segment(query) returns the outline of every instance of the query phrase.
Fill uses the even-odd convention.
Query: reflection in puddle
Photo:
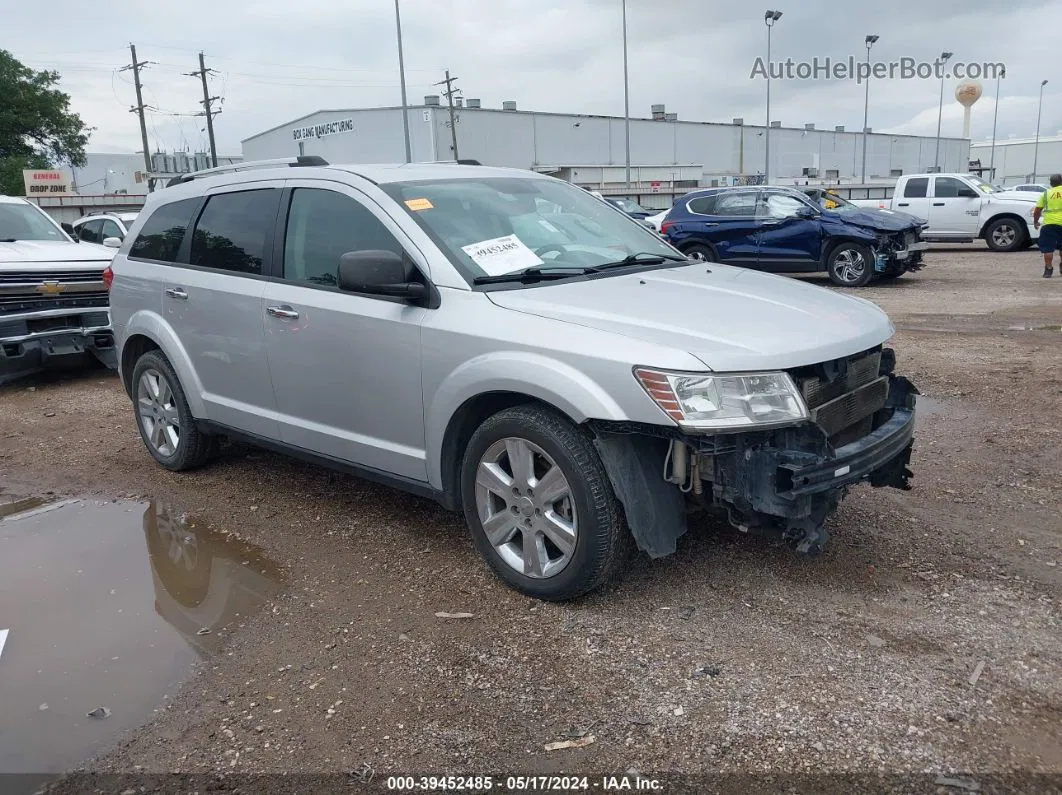
[[[1012,331],[1045,331],[1062,332],[1062,325],[1046,325],[1036,326],[1015,325],[1007,327],[1007,330]]]
[[[245,618],[281,590],[279,571],[251,550],[210,531],[158,504],[82,500],[45,504],[27,501],[0,506],[0,627],[10,630],[0,661],[0,773],[60,773],[110,746],[121,732],[140,726],[193,671],[194,663],[217,651],[222,641],[218,631]],[[106,719],[89,718],[86,714],[101,706],[111,711]]]

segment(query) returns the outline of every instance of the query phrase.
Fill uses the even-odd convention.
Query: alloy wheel
[[[992,232],[992,239],[994,244],[1000,248],[1008,248],[1014,245],[1017,237],[1017,230],[1013,225],[1007,224],[999,224]]]
[[[177,450],[181,439],[179,414],[173,391],[166,378],[156,369],[147,369],[142,373],[138,383],[137,396],[138,415],[145,437],[156,452],[165,457],[173,456]]]
[[[505,438],[494,443],[483,454],[477,468],[475,489],[477,510],[486,537],[501,559],[510,567],[527,577],[539,579],[555,576],[569,564],[575,551],[578,535],[578,520],[569,482],[558,464],[538,445],[522,438]]]
[[[835,270],[839,279],[846,283],[854,283],[860,280],[866,271],[867,265],[865,257],[858,249],[850,248],[844,248],[835,254]]]

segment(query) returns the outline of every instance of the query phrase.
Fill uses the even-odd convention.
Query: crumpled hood
[[[90,264],[96,267],[106,267],[97,263],[110,263],[117,250],[64,241],[17,241],[12,243],[0,242],[0,266],[16,264],[59,263],[67,264],[76,263]]]
[[[541,284],[531,288],[487,292],[489,299],[500,307],[609,332],[688,352],[714,371],[744,371],[791,368],[838,358],[877,346],[892,336],[894,329],[886,314],[870,302],[796,280],[713,263],[709,266],[695,265],[559,284]],[[653,362],[631,362],[651,366]]]
[[[842,212],[823,210],[823,216],[844,223],[856,225],[883,232],[896,232],[919,229],[924,221],[910,214],[885,209],[867,208],[856,210],[849,209]]]

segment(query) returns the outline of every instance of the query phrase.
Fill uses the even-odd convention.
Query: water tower
[[[964,108],[963,137],[970,138],[971,115],[972,106],[982,96],[982,87],[979,82],[972,80],[968,80],[959,84],[955,90],[955,98]]]

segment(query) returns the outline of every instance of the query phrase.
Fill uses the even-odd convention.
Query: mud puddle
[[[110,747],[122,733],[147,722],[201,661],[218,651],[228,628],[234,628],[282,589],[279,570],[252,550],[157,502],[28,499],[0,504],[0,630],[9,630],[0,657],[0,774],[28,774],[23,788],[69,769]]]

